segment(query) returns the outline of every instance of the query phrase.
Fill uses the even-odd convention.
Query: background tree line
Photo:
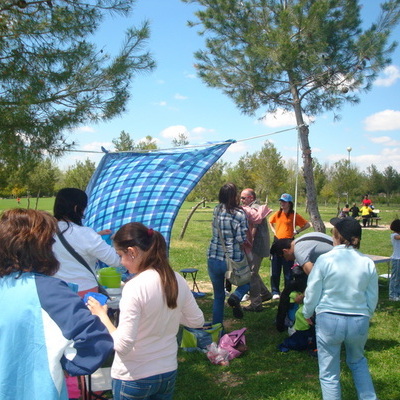
[[[187,200],[192,201],[217,201],[219,189],[227,181],[234,182],[240,190],[249,187],[254,188],[260,200],[274,202],[282,192],[289,192],[293,194],[297,185],[299,203],[306,203],[306,186],[302,168],[297,166],[293,160],[284,160],[282,156],[271,142],[266,141],[261,149],[251,154],[246,152],[235,164],[218,161],[204,176],[189,195]],[[373,197],[374,203],[383,204],[400,203],[400,173],[390,165],[380,172],[374,164],[362,170],[347,159],[342,159],[331,165],[327,164],[321,165],[314,157],[313,162],[314,180],[319,203],[334,204],[341,208],[345,203],[359,203],[363,195],[367,193]],[[1,171],[0,197],[15,197],[28,196],[32,197],[53,196],[61,187],[75,187],[84,190],[97,166],[88,158],[84,161],[78,161],[63,172],[48,158],[37,162],[31,170],[24,167],[15,169],[12,173],[7,175]],[[158,149],[156,142],[150,135],[135,144],[129,133],[122,131],[119,137],[112,140],[116,151],[145,151]],[[175,147],[189,145],[187,136],[183,132],[172,143]]]
[[[294,194],[297,177],[298,198],[301,203],[306,204],[306,186],[302,167],[298,168],[293,160],[285,160],[271,142],[266,141],[260,150],[252,154],[248,153],[241,157],[237,163],[233,165],[219,161],[213,166],[189,195],[187,199],[192,201],[203,198],[210,201],[218,199],[219,188],[228,181],[234,182],[240,190],[249,187],[254,188],[261,201],[275,202],[284,191]],[[400,203],[400,173],[391,166],[386,167],[383,171],[379,171],[374,164],[363,170],[346,159],[339,160],[332,165],[327,164],[321,165],[315,157],[313,161],[314,180],[319,203],[337,204],[340,208],[346,203],[359,203],[364,195],[368,193],[373,197],[374,203],[383,204]]]

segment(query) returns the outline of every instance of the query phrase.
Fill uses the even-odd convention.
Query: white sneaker
[[[242,297],[241,301],[246,301],[250,299],[249,293],[248,295],[247,293]]]
[[[288,327],[288,336],[294,335],[293,334],[297,331],[292,327]]]
[[[272,300],[275,300],[280,299],[280,295],[279,294],[275,294],[272,296]]]

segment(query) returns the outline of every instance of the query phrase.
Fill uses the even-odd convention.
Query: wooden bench
[[[378,227],[378,223],[381,219],[381,218],[377,216],[378,217],[370,217],[367,221],[367,226],[374,226],[374,223],[376,227]]]

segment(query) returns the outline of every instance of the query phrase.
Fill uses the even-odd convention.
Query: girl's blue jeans
[[[351,371],[359,400],[377,400],[367,361],[364,355],[364,347],[368,337],[369,321],[369,317],[365,316],[354,316],[326,313],[317,313],[316,320],[316,336],[318,353],[319,373],[319,378],[323,396],[323,400],[341,400],[340,372],[340,354],[342,343],[344,343],[346,352],[346,362]]]
[[[176,370],[173,371],[156,375],[133,381],[125,381],[113,378],[112,382],[113,400],[119,400],[145,399],[152,400],[172,400],[175,384],[177,372]]]
[[[208,258],[208,272],[212,283],[214,295],[213,308],[213,314],[212,323],[223,323],[224,315],[225,293],[225,274],[227,267],[225,260],[220,260],[213,258]],[[230,296],[236,296],[239,300],[250,290],[250,285],[246,284],[238,287],[236,289]]]
[[[389,286],[389,298],[393,300],[398,300],[400,297],[400,259],[392,259],[392,265],[390,281]]]

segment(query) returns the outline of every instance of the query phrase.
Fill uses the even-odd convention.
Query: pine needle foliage
[[[125,111],[125,107],[130,95],[128,87],[135,74],[152,70],[155,64],[151,56],[144,47],[149,36],[149,26],[146,21],[138,28],[128,28],[121,50],[113,58],[102,49],[95,46],[90,40],[106,16],[110,14],[120,14],[126,16],[132,8],[135,0],[3,0],[0,5],[0,163],[14,163],[39,158],[45,153],[58,156],[75,145],[67,140],[65,132],[84,123],[109,120]]]

